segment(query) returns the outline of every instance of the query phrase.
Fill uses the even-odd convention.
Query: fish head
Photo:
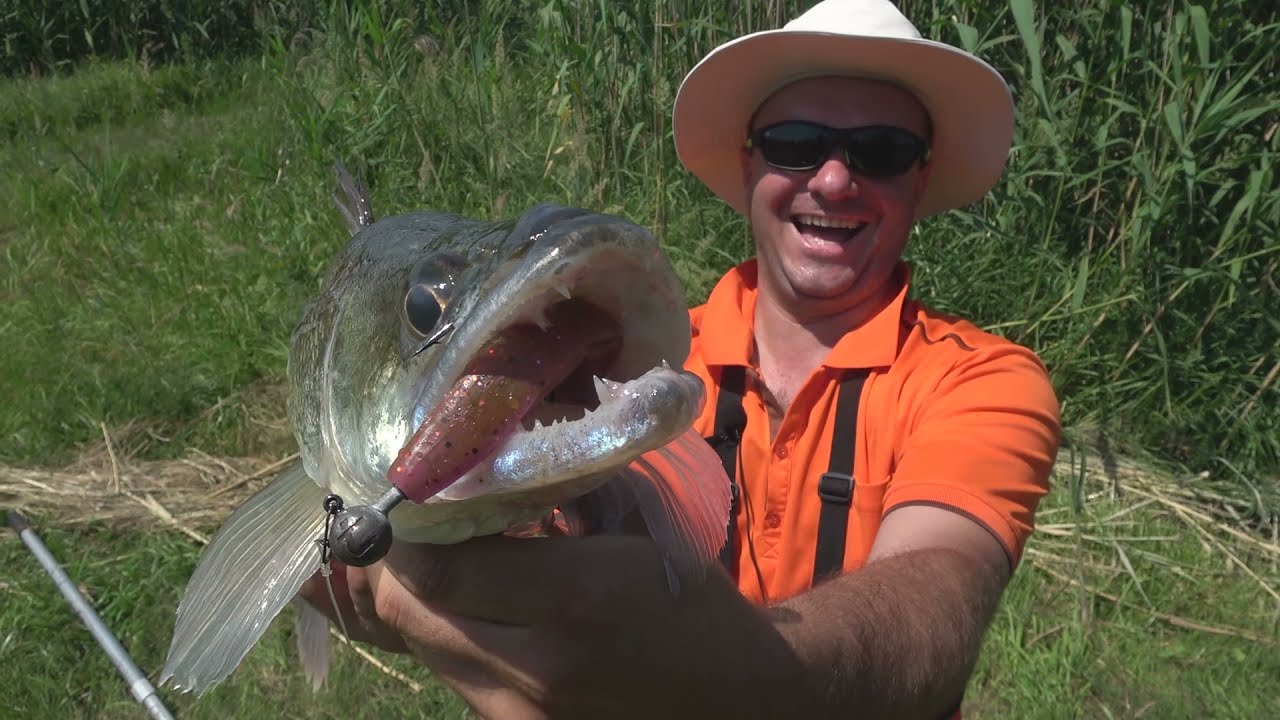
[[[507,396],[458,397],[458,388],[486,352],[512,350],[511,372],[570,358],[526,406],[512,409],[513,421],[470,463],[457,484],[421,503],[402,503],[391,516],[397,535],[438,542],[454,541],[524,522],[556,503],[588,491],[610,472],[685,430],[702,405],[702,384],[677,370],[689,352],[689,324],[680,284],[657,239],[646,229],[620,217],[543,204],[510,221],[492,223],[427,212],[390,217],[360,229],[334,263],[320,295],[309,304],[292,339],[289,362],[289,412],[307,475],[351,504],[370,504],[392,487],[387,475],[427,424],[435,423],[437,435],[468,420],[432,416],[442,404],[451,401],[467,416],[487,400],[508,400]],[[499,341],[514,328],[533,328],[534,339],[523,344]],[[555,325],[572,326],[567,333],[536,334]],[[595,412],[609,399],[611,412]]]

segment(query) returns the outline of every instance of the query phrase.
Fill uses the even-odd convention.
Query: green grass
[[[7,533],[0,543],[0,558],[7,569],[2,581],[5,600],[0,615],[0,669],[6,679],[5,708],[15,718],[136,718],[144,715],[113,665],[22,543]],[[161,698],[178,718],[272,717],[281,718],[406,717],[465,718],[465,704],[404,658],[378,654],[383,661],[427,686],[414,694],[404,683],[374,668],[345,646],[336,651],[329,683],[316,694],[297,669],[292,609],[286,609],[230,680],[201,697],[162,689]],[[139,666],[154,682],[168,647],[174,608],[197,560],[199,547],[184,536],[163,532],[118,531],[98,527],[78,531],[38,528],[41,537]]]
[[[1059,476],[1038,521],[1047,530],[1035,536],[993,623],[970,692],[967,716],[1000,718],[1256,718],[1276,716],[1280,709],[1280,605],[1263,587],[1229,560],[1222,547],[1246,561],[1276,591],[1276,553],[1252,553],[1234,543],[1215,545],[1162,504],[1142,505],[1144,498],[1132,492],[1113,498],[1105,482],[1092,481],[1087,487],[1093,497],[1077,512],[1073,510],[1071,478]],[[1241,637],[1174,625],[1169,618],[1246,635]],[[1135,483],[1133,489],[1161,487]]]
[[[491,218],[549,199],[627,214],[661,234],[694,302],[749,248],[745,225],[678,168],[670,145],[669,107],[680,76],[700,54],[728,36],[791,16],[794,3],[760,2],[733,16],[699,4],[654,1],[585,14],[569,0],[418,4],[369,0],[328,5],[308,32],[271,31],[241,46],[266,50],[197,56],[172,65],[133,59],[52,65],[58,74],[0,79],[0,384],[10,389],[0,414],[0,465],[64,466],[109,429],[122,457],[180,458],[195,448],[215,455],[278,456],[290,451],[280,390],[291,327],[345,234],[330,201],[332,160],[342,157],[368,177],[377,214],[432,207]],[[1022,3],[941,3],[937,12],[908,1],[903,7],[933,34],[980,49],[1012,80],[1021,113],[1009,174],[989,201],[923,225],[911,248],[920,297],[1031,345],[1047,359],[1063,401],[1071,447],[1109,446],[1154,457],[1176,481],[1158,487],[1199,494],[1190,504],[1259,537],[1273,537],[1280,503],[1279,288],[1280,194],[1275,193],[1277,17],[1262,4],[1223,2],[1210,14],[1184,3],[1146,18],[1124,3],[1087,3],[1068,12]],[[1212,542],[1163,504],[1063,476],[1041,515],[1044,525],[1005,599],[969,694],[968,717],[1267,717],[1280,715],[1278,603],[1226,555],[1229,550],[1275,589],[1277,559],[1209,525]],[[7,536],[0,543],[0,677],[6,677],[5,706],[21,717],[138,717],[113,669],[21,545]],[[40,531],[143,667],[155,676],[167,647],[173,609],[198,554],[195,543],[167,530],[63,526],[57,513],[38,517]],[[185,717],[338,717],[359,697],[358,715],[460,717],[461,705],[436,687],[416,697],[344,648],[329,688],[314,697],[295,670],[288,620],[276,624],[231,682],[200,700],[165,694]],[[1169,616],[1264,637],[1260,642],[1178,627]],[[394,666],[424,677],[402,658]]]

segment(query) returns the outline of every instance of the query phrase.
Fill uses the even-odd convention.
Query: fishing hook
[[[423,352],[432,346],[441,342],[445,335],[452,331],[455,326],[453,322],[448,322],[441,326],[438,330],[425,340],[421,346],[412,353],[411,357],[415,357]]]

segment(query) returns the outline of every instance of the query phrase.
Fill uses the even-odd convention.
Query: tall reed
[[[1280,117],[1275,49],[1280,43],[1280,22],[1273,4],[1231,0],[1209,4],[1088,0],[1071,4],[984,0],[903,0],[901,7],[926,35],[971,49],[989,60],[1010,82],[1018,107],[1017,133],[1006,176],[986,200],[922,224],[909,250],[922,299],[1034,347],[1044,358],[1060,391],[1072,437],[1143,449],[1208,470],[1275,473],[1280,466],[1280,288],[1280,193],[1276,192],[1277,123]],[[318,173],[337,156],[358,164],[383,202],[498,216],[538,200],[576,203],[631,215],[661,233],[696,302],[725,268],[751,252],[745,224],[680,169],[671,146],[670,109],[682,76],[712,47],[742,33],[779,26],[809,4],[777,0],[714,3],[668,0],[609,3],[597,0],[336,0],[320,6],[276,0],[270,3],[224,2],[224,14],[251,7],[254,38],[214,34],[184,44],[212,52],[258,41],[288,103],[289,152]],[[69,3],[54,3],[63,15],[19,7],[23,27],[68,14]],[[95,21],[125,36],[142,21],[111,13]],[[18,64],[47,64],[48,38]],[[176,10],[172,25],[191,26]]]

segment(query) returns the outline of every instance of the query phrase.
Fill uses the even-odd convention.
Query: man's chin
[[[809,277],[795,279],[791,284],[792,291],[796,298],[801,301],[828,302],[839,300],[846,297],[851,298],[856,294],[858,276],[844,276],[842,277]]]

